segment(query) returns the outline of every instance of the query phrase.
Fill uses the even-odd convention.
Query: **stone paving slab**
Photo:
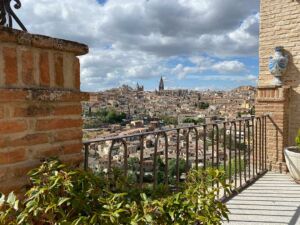
[[[223,225],[270,225],[274,224],[283,225],[300,225],[300,185],[296,184],[290,177],[289,175],[283,174],[277,174],[269,172],[254,184],[232,199],[227,204],[228,207],[231,213],[229,217],[231,222],[224,222]]]

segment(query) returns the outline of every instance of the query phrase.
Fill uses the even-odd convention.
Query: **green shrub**
[[[198,224],[221,224],[221,219],[227,219],[228,210],[226,206],[217,200],[217,194],[221,188],[229,193],[229,188],[225,183],[225,174],[221,171],[210,169],[203,171],[193,171],[189,173],[182,192],[165,196],[164,190],[161,196],[152,197],[148,194],[142,193],[128,187],[129,192],[112,192],[110,179],[103,175],[95,175],[89,172],[85,172],[78,169],[72,169],[54,160],[44,163],[37,169],[30,172],[31,187],[24,197],[24,200],[18,200],[16,196],[12,193],[8,196],[1,195],[0,200],[0,224],[17,225],[15,224],[26,225],[86,225],[91,224],[100,225],[160,225],[175,224],[179,225]],[[211,181],[220,183],[220,187],[211,187]],[[124,190],[126,185],[119,185],[115,190]]]
[[[296,144],[298,147],[299,149],[300,147],[300,129],[299,129],[297,137],[295,139]]]

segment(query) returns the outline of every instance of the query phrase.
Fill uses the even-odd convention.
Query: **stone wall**
[[[279,0],[261,0],[260,21],[260,42],[259,55],[260,61],[259,88],[257,100],[257,114],[267,113],[271,113],[272,121],[269,121],[270,127],[273,123],[268,138],[269,162],[273,162],[275,168],[279,169],[279,165],[284,165],[284,159],[282,158],[283,148],[290,145],[294,145],[294,138],[300,126],[300,49],[300,1],[294,0],[289,0],[285,1]],[[283,87],[269,87],[273,78],[268,68],[269,61],[269,57],[273,55],[275,46],[283,46],[285,52],[289,57],[289,64],[286,72],[283,77]],[[282,98],[278,99],[274,94],[275,92],[282,93]],[[263,92],[269,96],[274,96],[267,99],[260,96]],[[280,138],[276,139],[276,133]]]
[[[78,165],[82,160],[82,134],[81,101],[87,100],[88,95],[80,92],[80,64],[77,56],[88,53],[88,47],[78,43],[56,39],[9,29],[1,28],[0,33],[0,154],[0,192],[7,192],[13,190],[19,190],[27,181],[26,173],[32,168],[38,165],[43,159],[54,156],[59,156],[62,160]]]

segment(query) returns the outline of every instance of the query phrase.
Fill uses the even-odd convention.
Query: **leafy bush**
[[[299,149],[300,147],[300,129],[299,129],[297,137],[295,139],[296,144],[298,147]]]
[[[124,112],[118,112],[113,108],[108,108],[106,109],[102,109],[96,112],[90,112],[87,116],[86,114],[87,118],[84,122],[84,127],[85,129],[96,128],[104,124],[118,124],[122,122],[127,116]]]
[[[209,103],[204,102],[200,102],[198,105],[199,108],[201,109],[205,109],[209,108],[210,104],[209,106]]]
[[[90,224],[113,225],[122,224],[127,225],[160,225],[175,224],[179,225],[194,224],[221,224],[221,219],[227,219],[228,209],[224,204],[218,201],[216,197],[221,187],[228,193],[230,188],[225,184],[225,173],[217,170],[210,169],[203,171],[192,171],[188,176],[182,192],[162,197],[151,198],[146,193],[134,194],[130,192],[124,193],[108,191],[112,189],[108,177],[93,174],[89,172],[85,172],[78,169],[72,169],[55,160],[44,163],[37,169],[30,172],[31,187],[24,197],[24,200],[18,200],[16,196],[12,193],[8,196],[1,195],[0,200],[0,224],[17,225],[15,224],[26,225],[86,225]],[[220,187],[211,187],[211,181],[220,183]],[[122,184],[119,188],[122,190]]]

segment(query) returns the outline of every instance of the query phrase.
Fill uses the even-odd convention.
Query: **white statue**
[[[275,48],[275,52],[274,57],[270,57],[269,64],[269,69],[272,75],[274,75],[274,79],[272,82],[273,85],[280,86],[282,85],[281,77],[285,72],[287,68],[288,62],[288,57],[286,54],[284,57],[283,52],[283,47],[280,46]]]

